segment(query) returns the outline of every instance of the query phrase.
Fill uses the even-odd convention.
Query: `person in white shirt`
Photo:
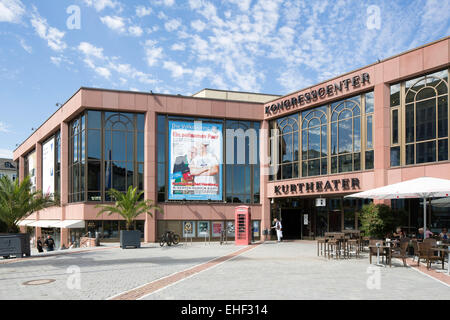
[[[194,176],[194,182],[197,184],[217,184],[216,177],[219,172],[219,163],[216,157],[210,153],[209,153],[207,149],[210,142],[206,140],[201,143],[200,152],[192,161],[190,165],[191,175]]]
[[[282,240],[283,235],[282,234],[282,226],[280,221],[276,218],[274,220],[274,226],[272,228],[276,230],[277,238],[278,242],[281,242]]]

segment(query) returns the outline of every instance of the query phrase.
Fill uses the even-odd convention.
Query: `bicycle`
[[[222,246],[223,242],[227,242],[227,235],[228,233],[233,231],[234,229],[234,227],[227,227],[221,231],[220,243]]]
[[[166,242],[168,246],[171,246],[172,244],[176,245],[178,244],[180,240],[180,236],[172,231],[167,231],[161,236],[160,241],[160,246],[163,247]]]

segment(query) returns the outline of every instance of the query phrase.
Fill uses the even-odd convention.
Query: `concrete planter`
[[[125,230],[121,230],[120,233],[120,247],[123,249],[130,247],[140,248],[141,238],[141,232],[137,230],[129,230],[131,231]]]
[[[0,256],[7,258],[11,256],[15,256],[17,258],[22,258],[24,255],[28,257],[31,255],[30,242],[30,235],[26,233],[20,233],[12,234],[2,233],[0,236]]]

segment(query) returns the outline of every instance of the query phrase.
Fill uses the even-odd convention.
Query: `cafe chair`
[[[324,237],[319,237],[321,238],[316,238],[317,242],[317,256],[322,255],[326,256],[327,254],[327,248],[326,243],[327,245],[327,239]]]
[[[390,262],[390,268],[392,265],[392,258],[395,258],[402,259],[404,268],[405,267],[407,267],[406,260],[407,256],[407,252],[409,244],[410,239],[408,238],[402,238],[400,242],[399,247],[395,248],[392,252]]]
[[[444,255],[438,256],[440,255],[435,255],[434,251],[430,242],[425,242],[423,243],[419,243],[419,249],[422,253],[427,265],[427,269],[431,269],[431,263],[435,261],[441,261],[442,267],[443,270],[444,268]]]

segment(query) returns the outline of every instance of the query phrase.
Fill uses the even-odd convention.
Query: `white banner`
[[[49,194],[53,195],[55,191],[54,177],[55,149],[55,138],[53,137],[49,140],[43,144],[42,151],[42,190],[45,195]]]

